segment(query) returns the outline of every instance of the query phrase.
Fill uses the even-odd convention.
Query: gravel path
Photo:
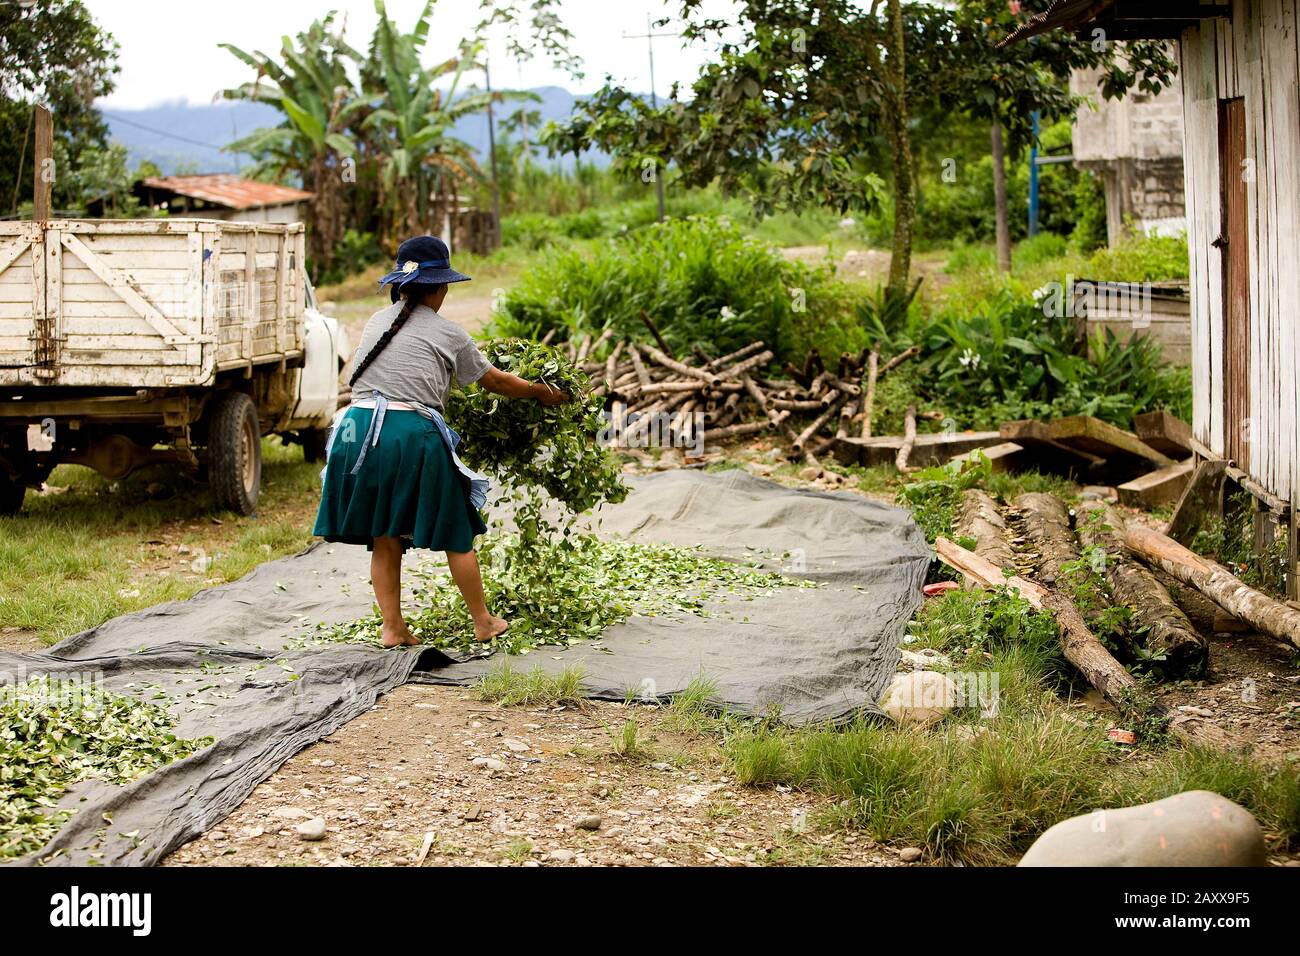
[[[499,865],[902,865],[899,848],[882,847],[862,835],[824,826],[820,820],[831,803],[825,798],[781,788],[745,788],[730,781],[713,738],[676,725],[668,711],[595,702],[576,708],[509,708],[482,702],[461,688],[407,685],[385,696],[373,710],[287,762],[219,826],[171,854],[163,865],[417,865],[427,844],[422,864]],[[614,754],[614,737],[629,719],[638,722],[638,752],[629,757]]]

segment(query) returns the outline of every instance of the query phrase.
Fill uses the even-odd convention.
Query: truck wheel
[[[261,452],[260,432],[255,404],[247,394],[231,391],[218,396],[211,412],[208,429],[209,479],[219,506],[250,516],[255,510],[260,490]]]
[[[24,483],[12,479],[0,468],[0,515],[12,515],[17,513],[20,509],[25,496],[26,487]]]
[[[303,429],[298,435],[304,450],[304,460],[308,463],[313,463],[325,460],[329,433],[329,429]]]

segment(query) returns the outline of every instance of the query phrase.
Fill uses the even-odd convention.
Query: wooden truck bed
[[[187,219],[53,220],[46,222],[0,222],[0,386],[56,385],[113,388],[151,388],[208,385],[220,371],[300,358],[303,349],[304,241],[302,224],[259,224]]]

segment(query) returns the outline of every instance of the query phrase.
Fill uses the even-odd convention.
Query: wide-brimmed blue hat
[[[394,301],[404,287],[412,284],[425,285],[436,285],[470,280],[470,277],[450,268],[450,254],[446,243],[438,237],[425,235],[409,238],[400,245],[397,254],[396,269],[378,280],[381,285],[390,285]]]

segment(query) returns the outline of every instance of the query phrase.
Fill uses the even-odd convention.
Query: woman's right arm
[[[478,380],[478,384],[489,391],[510,398],[532,398],[545,405],[552,406],[561,404],[569,400],[568,393],[542,382],[530,382],[511,373],[503,371],[493,366]]]

